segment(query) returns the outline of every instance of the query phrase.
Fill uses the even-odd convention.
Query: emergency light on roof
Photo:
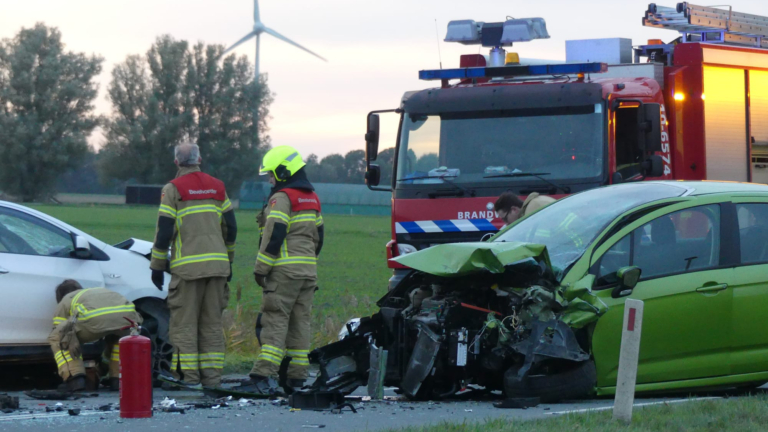
[[[419,71],[419,79],[424,80],[442,80],[457,79],[490,78],[522,76],[553,75],[567,75],[593,73],[601,73],[607,71],[607,64],[603,63],[573,63],[569,64],[539,65],[491,67],[477,67],[454,69],[424,70]]]
[[[502,23],[494,23],[476,22],[472,20],[458,20],[449,22],[446,35],[445,42],[456,42],[468,45],[475,45],[479,44],[486,47],[493,47],[510,46],[515,42],[522,42],[537,39],[549,38],[544,18],[527,18],[525,19],[510,19]]]

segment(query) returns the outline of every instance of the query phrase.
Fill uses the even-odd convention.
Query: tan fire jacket
[[[271,198],[266,208],[256,217],[262,235],[260,247],[255,266],[255,273],[263,275],[278,271],[291,278],[317,280],[316,264],[321,240],[318,230],[323,226],[323,218],[319,212],[312,210],[293,212],[289,196],[283,192],[277,192]],[[280,245],[270,245],[276,225],[283,225],[277,230],[286,229],[287,234]]]
[[[84,330],[92,334],[103,334],[129,325],[126,317],[138,323],[142,323],[142,317],[135,309],[134,304],[126,299],[121,295],[105,288],[91,288],[74,291],[65,296],[57,306],[53,321],[54,332],[59,331],[70,317],[76,321],[75,331]]]
[[[195,199],[183,200],[182,195],[173,183],[169,183],[163,188],[157,228],[150,267],[155,270],[165,270],[168,256],[168,244],[171,250],[170,265],[171,273],[185,280],[191,280],[209,277],[227,277],[230,272],[230,262],[234,260],[236,230],[229,227],[226,219],[234,220],[234,212],[228,218],[225,214],[233,211],[233,207],[225,192],[221,191],[224,199]],[[180,167],[176,179],[189,174],[201,172],[199,167]],[[206,183],[205,190],[192,192],[208,192],[212,186]],[[217,184],[223,188],[223,183],[217,180]]]
[[[533,192],[527,197],[522,206],[519,214],[518,218],[522,218],[527,216],[556,201],[555,199],[549,196],[540,195],[539,193]]]

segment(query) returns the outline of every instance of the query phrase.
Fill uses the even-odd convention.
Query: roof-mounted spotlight
[[[458,20],[449,22],[446,36],[444,42],[456,42],[468,45],[477,44],[481,43],[481,29],[484,22],[476,22],[473,20]]]
[[[546,21],[542,18],[527,18],[525,19],[511,19],[504,22],[502,35],[500,40],[501,44],[511,44],[515,42],[525,42],[537,39],[544,39],[550,37],[546,28]]]
[[[467,45],[481,45],[487,47],[495,47],[510,46],[515,42],[530,41],[536,39],[549,38],[544,19],[540,18],[529,18],[525,19],[511,19],[504,22],[488,23],[471,20],[457,20],[449,22],[445,42],[456,42]]]

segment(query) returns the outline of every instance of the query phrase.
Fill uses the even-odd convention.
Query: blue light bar
[[[476,78],[487,78],[544,75],[569,75],[583,73],[601,73],[607,71],[607,64],[603,63],[575,63],[571,64],[540,65],[518,66],[486,67],[461,68],[457,69],[424,70],[419,71],[419,79],[424,80],[471,79]]]

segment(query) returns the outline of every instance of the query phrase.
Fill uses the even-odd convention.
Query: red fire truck
[[[366,150],[368,188],[392,192],[392,240],[386,245],[389,258],[442,243],[480,240],[504,225],[493,210],[494,200],[507,189],[523,196],[536,192],[557,197],[604,185],[649,179],[724,180],[768,183],[768,18],[680,2],[675,9],[650,4],[643,20],[644,25],[678,31],[681,35],[670,44],[655,40],[634,48],[630,39],[566,41],[566,62],[557,64],[531,64],[504,50],[513,43],[549,37],[543,19],[511,19],[501,23],[451,21],[445,41],[492,48],[489,55],[462,55],[459,69],[420,70],[420,79],[440,81],[439,87],[405,93],[398,109],[371,112],[367,119]],[[379,186],[382,171],[376,163],[379,141],[379,113],[393,112],[400,116],[391,186]],[[394,272],[391,289],[408,270],[389,260]]]

